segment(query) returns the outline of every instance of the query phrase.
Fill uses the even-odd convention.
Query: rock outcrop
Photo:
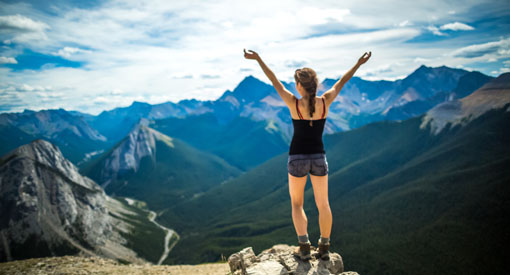
[[[27,258],[56,255],[78,254],[85,255],[99,255],[129,262],[146,262],[138,257],[134,251],[126,247],[126,240],[119,232],[123,226],[109,214],[108,205],[114,203],[96,183],[90,179],[79,174],[78,169],[68,160],[64,158],[58,147],[47,141],[39,139],[28,144],[21,146],[0,158],[0,261],[8,261]]]
[[[339,274],[346,275],[356,275],[356,272],[344,272],[344,265],[341,256],[337,253],[330,251],[330,261],[325,261],[317,258],[317,248],[311,245],[311,251],[312,259],[306,262],[301,260],[292,254],[298,246],[291,246],[284,244],[277,244],[270,248],[263,251],[257,256],[251,247],[247,247],[240,251],[229,256],[228,261],[231,272],[235,275],[292,274],[295,275],[310,275],[314,274],[319,275]]]

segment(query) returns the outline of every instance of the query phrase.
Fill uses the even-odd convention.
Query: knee
[[[331,212],[329,202],[327,201],[322,201],[324,202],[319,202],[317,203],[317,207],[319,212]]]
[[[292,200],[291,202],[292,208],[297,209],[303,208],[303,200]]]

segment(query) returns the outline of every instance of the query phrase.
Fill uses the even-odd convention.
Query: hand
[[[369,59],[371,55],[371,51],[367,52],[369,53],[366,52],[359,58],[358,63],[360,65],[364,64]]]
[[[248,50],[249,52],[246,51],[246,49],[244,49],[244,57],[247,59],[255,59],[255,60],[259,59],[259,55],[255,51],[249,50]],[[252,53],[249,53],[250,52]]]

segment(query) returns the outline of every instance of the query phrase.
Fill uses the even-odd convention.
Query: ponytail
[[[315,102],[316,92],[314,92],[310,94],[309,101],[308,101],[310,113],[310,117],[313,118],[313,114],[315,111]],[[314,126],[312,124],[312,119],[310,119],[310,126]]]
[[[310,114],[310,117],[313,117],[313,113],[315,112],[315,100],[317,91],[318,81],[316,72],[313,69],[305,67],[305,68],[296,70],[294,76],[296,83],[300,82],[301,84],[308,94],[309,98],[308,97],[308,102]],[[310,120],[310,126],[313,126],[311,118]]]

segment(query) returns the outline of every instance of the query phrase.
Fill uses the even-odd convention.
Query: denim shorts
[[[293,176],[297,177],[301,177],[305,176],[309,173],[315,176],[323,176],[327,175],[329,171],[328,164],[325,153],[317,153],[313,154],[299,154],[289,155],[287,164],[288,172]]]

